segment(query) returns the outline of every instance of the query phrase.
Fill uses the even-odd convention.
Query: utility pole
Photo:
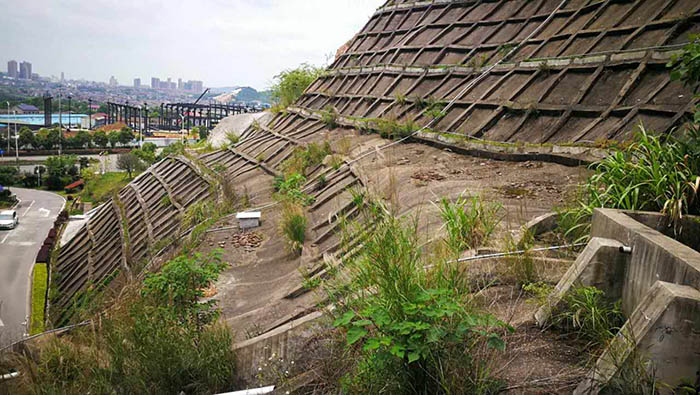
[[[7,126],[7,152],[9,156],[10,146],[10,125],[8,121]],[[9,101],[6,101],[7,107],[7,114],[8,120],[9,122],[10,109],[10,105]]]
[[[19,138],[17,129],[16,112],[16,110],[13,115],[14,115],[13,118],[15,118],[15,136],[14,134],[15,142],[16,162],[17,168],[19,173],[19,165],[18,146],[18,140]],[[9,128],[9,123],[8,125],[8,130]]]
[[[71,97],[69,94],[68,99],[68,129],[70,132],[71,124]]]
[[[63,129],[62,122],[62,112],[61,101],[62,95],[59,91],[59,102],[58,100],[59,106],[59,145],[58,154],[60,157],[62,149],[63,132],[62,127]]]
[[[92,101],[90,97],[88,100],[88,110],[89,126],[88,130],[92,130],[91,113]]]

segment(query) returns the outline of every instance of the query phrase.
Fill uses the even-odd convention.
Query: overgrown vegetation
[[[332,153],[330,142],[326,141],[321,144],[317,143],[309,143],[304,147],[300,147],[296,149],[291,157],[286,160],[281,167],[286,175],[289,176],[296,174],[304,176],[306,175],[308,169],[320,165],[326,157]]]
[[[126,173],[118,172],[111,172],[98,175],[93,175],[89,178],[85,180],[85,184],[83,190],[80,195],[82,200],[86,202],[90,202],[94,204],[99,204],[106,201],[130,182],[130,179]]]
[[[303,246],[306,236],[307,220],[304,214],[303,208],[297,203],[287,201],[282,203],[282,217],[280,225],[280,231],[286,238],[288,247],[290,251],[296,254],[300,254],[302,252]]]
[[[278,108],[283,109],[294,103],[304,92],[308,88],[310,84],[324,73],[325,69],[320,67],[316,67],[305,63],[294,69],[286,70],[275,76],[273,85],[270,88],[270,97],[273,102]]]
[[[636,210],[659,211],[667,215],[676,232],[681,232],[680,221],[685,214],[700,214],[700,200],[697,195],[700,187],[700,134],[697,128],[689,129],[686,135],[678,138],[667,136],[664,142],[660,136],[652,135],[641,128],[635,141],[626,148],[615,152],[595,165],[595,174],[587,181],[577,207],[562,212],[560,223],[569,239],[580,240],[586,238],[590,227],[590,218],[594,208],[600,207]]]
[[[215,252],[208,256],[181,256],[165,264],[161,273],[149,275],[141,288],[136,284],[125,289],[116,305],[86,328],[78,329],[62,337],[56,337],[43,344],[38,353],[29,353],[16,357],[21,377],[10,384],[15,392],[44,394],[65,393],[174,393],[205,394],[234,389],[235,358],[232,349],[232,336],[228,328],[216,323],[218,314],[212,303],[200,303],[204,289],[214,281],[226,265],[222,263],[220,252]]]
[[[454,202],[442,197],[439,208],[447,234],[445,242],[455,255],[461,255],[464,251],[481,246],[492,234],[502,219],[502,204],[494,202],[484,203],[477,194],[470,198],[462,194]]]
[[[410,120],[402,123],[389,119],[378,119],[376,122],[376,127],[379,134],[382,138],[391,139],[397,139],[409,136],[420,128],[416,123]]]
[[[587,341],[589,346],[595,347],[605,345],[619,330],[625,322],[624,316],[622,314],[620,301],[612,302],[607,299],[602,291],[594,287],[575,286],[563,298],[561,307],[552,314],[552,325],[565,332],[574,333],[578,339]]]
[[[279,176],[275,178],[273,186],[276,192],[275,197],[278,201],[285,202],[307,206],[311,205],[315,201],[314,197],[307,194],[302,189],[306,182],[306,177],[298,173],[293,173],[287,176]]]
[[[338,306],[334,324],[345,331],[347,371],[340,381],[343,393],[373,393],[412,394],[467,393],[480,394],[497,392],[500,384],[489,375],[489,357],[490,352],[506,348],[500,333],[513,329],[490,315],[482,313],[471,299],[471,292],[463,276],[456,268],[443,261],[432,262],[422,249],[418,235],[416,218],[398,218],[393,216],[383,204],[356,193],[354,198],[362,209],[362,221],[356,224],[358,230],[377,226],[363,238],[363,247],[359,256],[345,263],[348,271],[347,281],[340,279],[337,284],[328,287],[329,298]]]

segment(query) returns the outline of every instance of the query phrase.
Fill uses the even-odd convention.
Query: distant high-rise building
[[[9,77],[14,78],[18,78],[19,73],[18,70],[18,65],[16,61],[12,60],[7,62],[7,73]]]
[[[152,76],[151,83],[151,88],[154,89],[160,89],[160,82],[159,78],[153,77]]]
[[[133,80],[133,84],[134,88],[138,88],[137,89],[141,87],[141,80],[140,78],[136,78]]]
[[[191,81],[192,88],[191,90],[195,93],[201,93],[203,90],[203,82],[201,81]]]
[[[184,88],[184,86],[183,82],[181,78],[178,78],[177,89],[179,90],[183,90]]]
[[[113,87],[116,87],[118,84],[118,82],[114,76],[111,76],[109,81],[109,85]]]
[[[24,61],[20,63],[19,68],[19,78],[22,79],[31,79],[32,73],[32,64],[28,62]]]
[[[65,77],[64,72],[61,72],[60,80],[61,82],[65,81]]]

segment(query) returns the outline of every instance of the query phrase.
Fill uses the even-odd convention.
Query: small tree
[[[110,141],[107,135],[104,131],[99,131],[94,133],[92,137],[94,144],[101,148],[106,148]]]
[[[92,141],[92,137],[87,131],[83,130],[77,132],[76,136],[74,137],[75,143],[78,148],[83,148],[87,145],[89,148],[91,145]]]
[[[139,149],[135,149],[130,152],[146,164],[152,164],[156,161],[156,157],[154,153],[151,151],[150,151],[143,148]]]
[[[115,148],[116,146],[120,141],[120,132],[118,131],[113,131],[108,134],[108,141],[112,148]]]
[[[36,142],[34,134],[30,129],[26,127],[22,127],[19,132],[19,138],[18,145],[25,148],[28,147],[32,147],[32,148],[36,146]]]
[[[119,132],[118,139],[119,143],[123,146],[124,146],[130,143],[135,139],[134,135],[131,130],[132,129],[124,128]]]
[[[143,144],[141,149],[144,151],[149,152],[155,154],[155,152],[157,149],[157,145],[154,143],[149,142]]]
[[[136,171],[142,171],[145,167],[144,163],[137,156],[132,153],[125,153],[119,155],[117,159],[117,169],[123,170],[127,172],[129,178],[132,178],[132,173]]]

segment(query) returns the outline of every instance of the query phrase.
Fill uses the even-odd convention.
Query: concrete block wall
[[[668,222],[658,213],[629,212],[608,209],[595,209],[590,242],[556,287],[546,304],[536,312],[535,317],[539,324],[544,325],[554,310],[561,305],[564,295],[573,287],[578,285],[599,287],[612,300],[622,299],[622,310],[628,320],[598,360],[588,376],[577,388],[575,394],[596,394],[613,380],[617,380],[625,369],[632,369],[641,359],[651,362],[646,367],[658,380],[672,387],[679,384],[682,378],[693,383],[696,379],[696,372],[700,371],[700,265],[700,252],[693,248],[698,241],[687,236],[697,233],[700,224],[695,217],[686,217],[684,231],[688,233],[676,240],[663,233],[669,233]]]

